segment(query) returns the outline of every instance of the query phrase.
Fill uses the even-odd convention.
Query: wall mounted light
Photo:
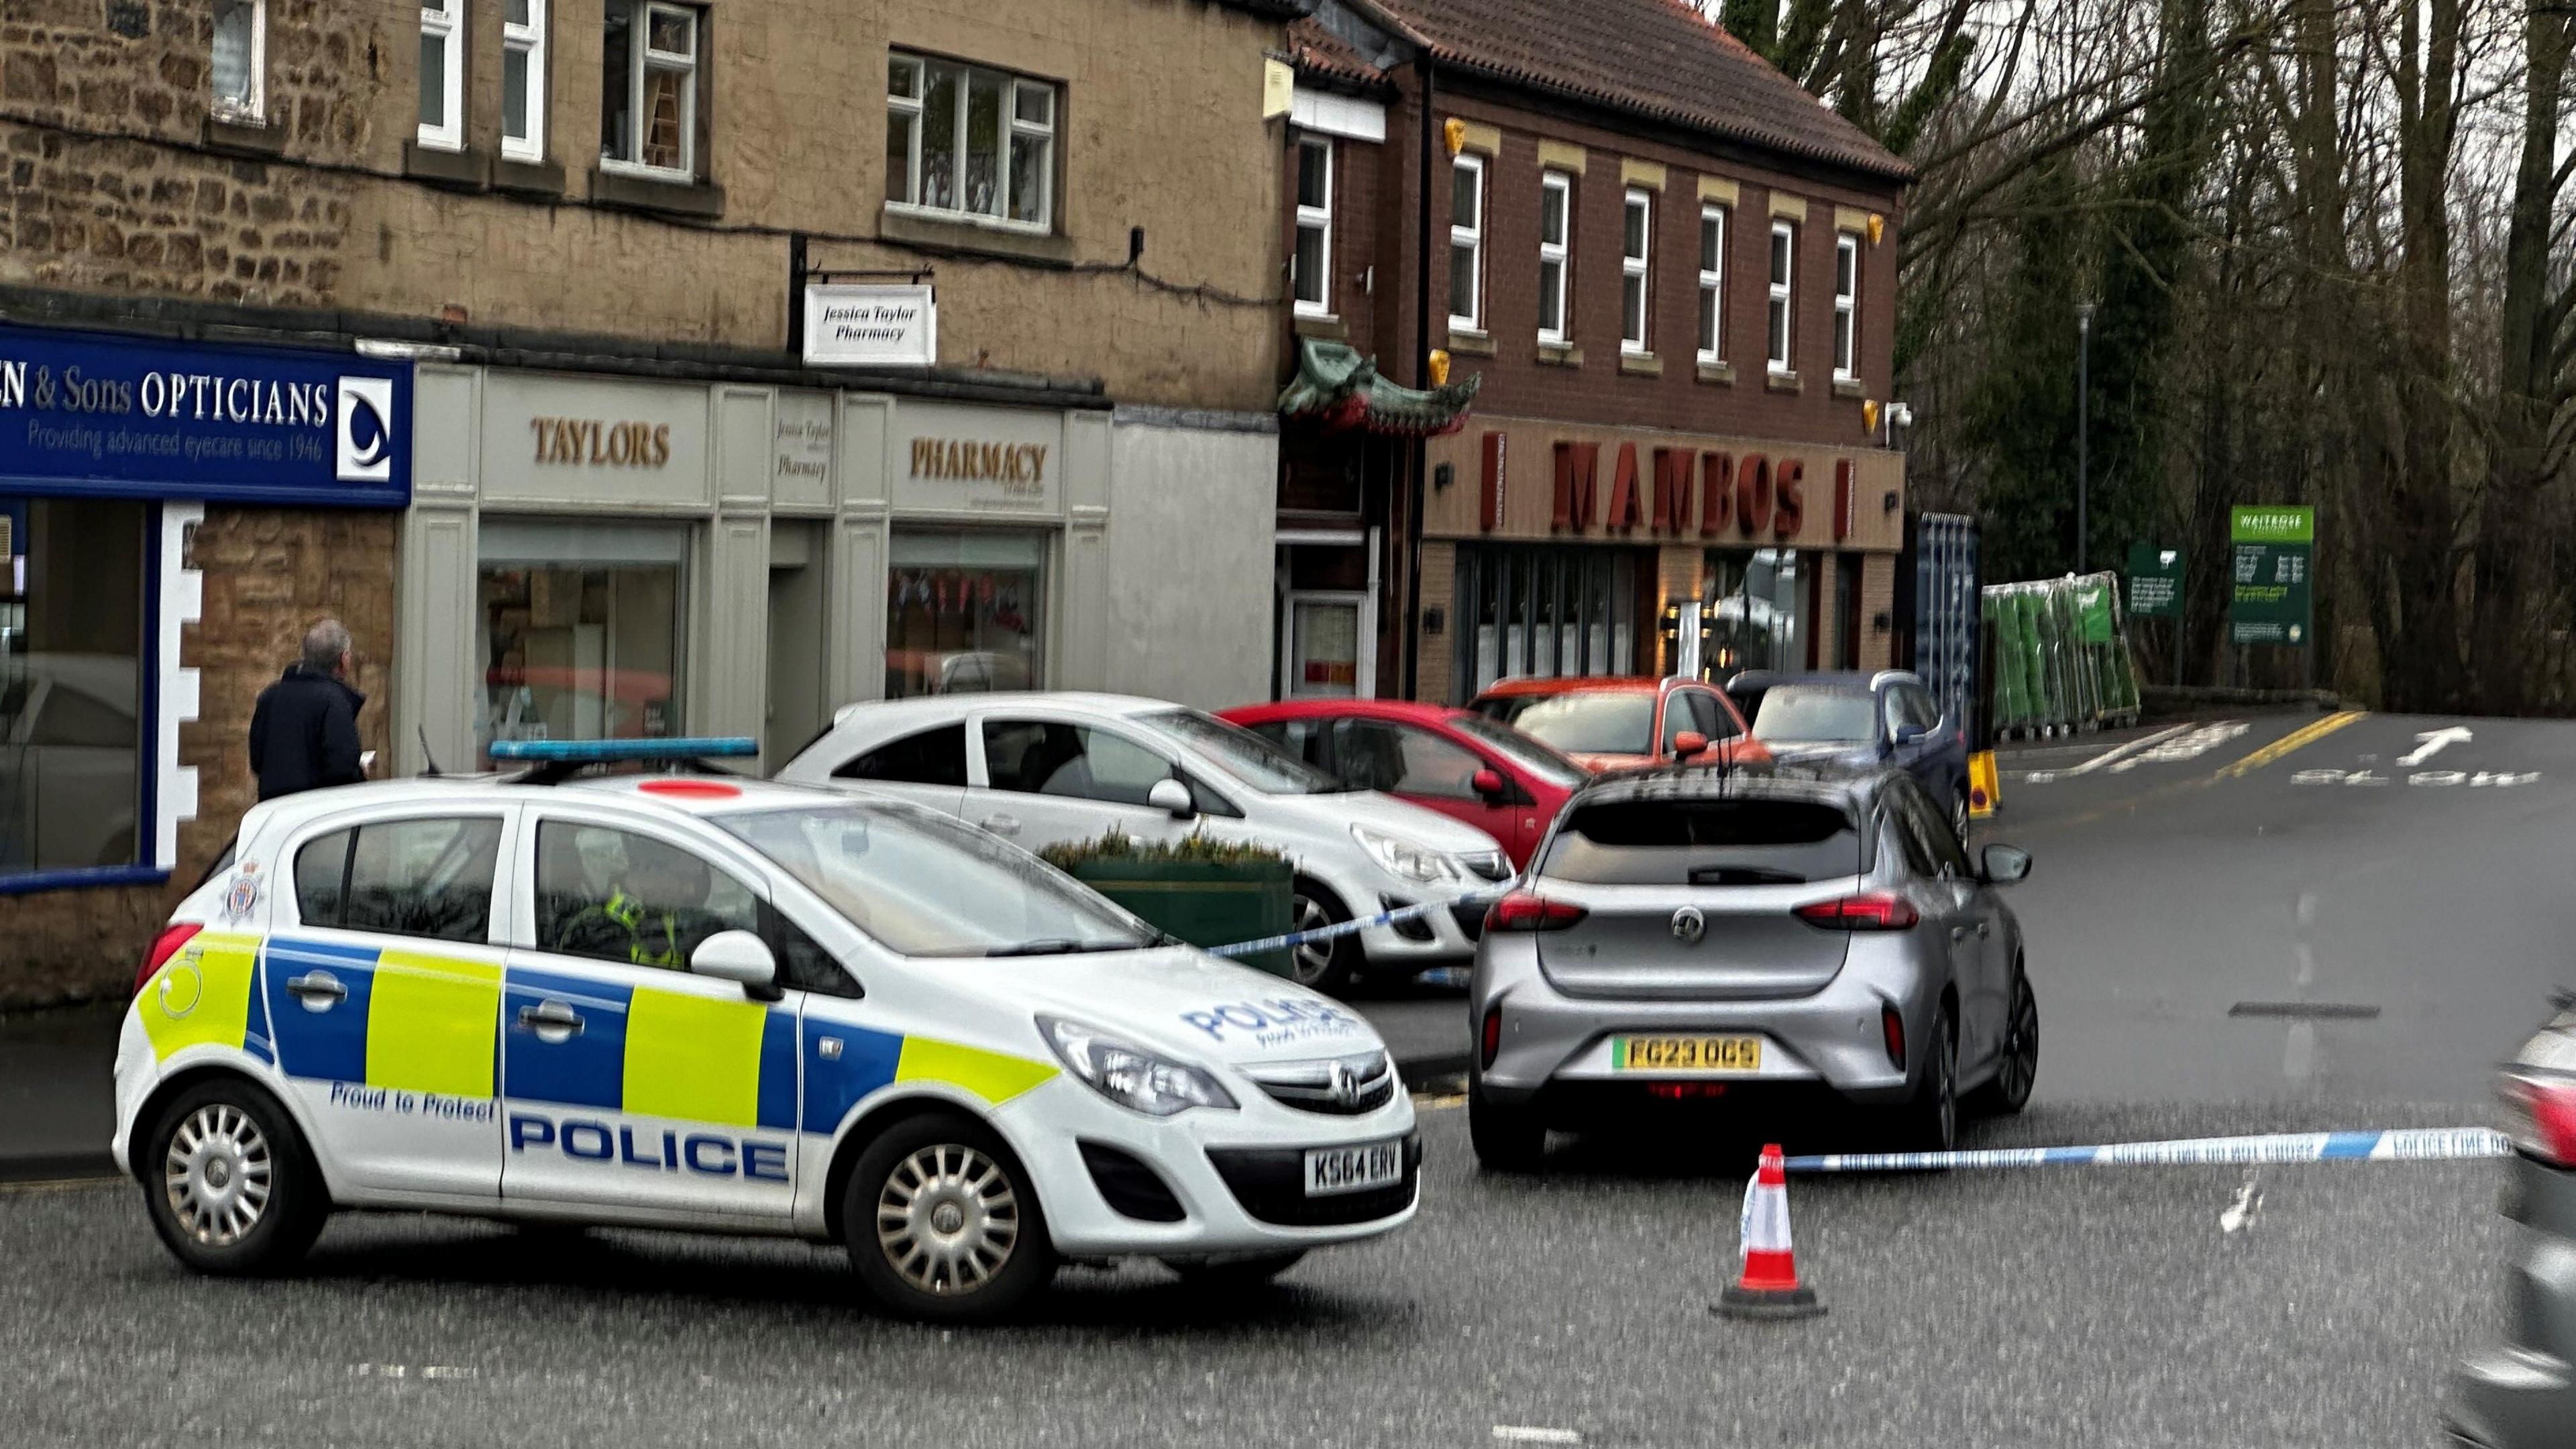
[[[1891,632],[1892,626],[1892,621],[1890,613],[1886,611],[1879,611],[1873,615],[1872,622],[1873,633],[1886,634]]]
[[[1467,132],[1467,124],[1464,120],[1452,117],[1443,123],[1443,137],[1448,154],[1454,158],[1462,152]]]
[[[1884,494],[1883,501],[1883,511],[1889,513],[1895,513],[1900,506],[1901,499],[1899,491],[1891,489]]]
[[[1865,431],[1877,431],[1882,406],[1874,399],[1865,399],[1863,403],[1863,417]]]
[[[1451,357],[1445,349],[1434,349],[1427,357],[1427,374],[1432,385],[1436,387],[1447,385],[1450,373]]]
[[[1868,217],[1866,228],[1870,243],[1874,246],[1879,245],[1883,238],[1885,222],[1883,215],[1874,213]]]
[[[1444,491],[1454,484],[1454,465],[1448,462],[1442,462],[1435,466],[1433,472],[1433,484],[1435,491]]]

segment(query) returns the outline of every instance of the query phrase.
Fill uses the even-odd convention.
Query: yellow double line
[[[2355,710],[2330,714],[2277,740],[2218,770],[2214,778],[2239,777],[2276,761],[2301,748],[2364,718],[2368,712]]]

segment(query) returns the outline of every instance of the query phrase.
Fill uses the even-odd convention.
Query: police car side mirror
[[[776,989],[777,962],[769,946],[754,933],[741,930],[720,931],[700,944],[689,958],[689,970],[694,974],[737,982],[751,995],[773,994]]]

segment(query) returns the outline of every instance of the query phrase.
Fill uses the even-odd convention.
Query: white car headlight
[[[1354,824],[1349,828],[1353,837],[1383,868],[1403,879],[1425,884],[1432,884],[1456,878],[1456,867],[1440,853],[1361,824]]]
[[[1116,1104],[1152,1117],[1170,1117],[1194,1107],[1235,1111],[1239,1105],[1213,1075],[1200,1068],[1156,1054],[1079,1023],[1041,1015],[1036,1021],[1054,1051],[1076,1077]]]

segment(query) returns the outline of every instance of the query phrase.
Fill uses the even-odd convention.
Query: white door
[[[514,885],[531,928],[509,954],[503,1013],[504,1199],[548,1204],[786,1217],[793,1204],[800,992],[758,994],[739,984],[689,973],[685,961],[698,944],[722,930],[762,931],[764,895],[738,870],[683,842],[614,818],[530,811]]]
[[[279,1067],[316,1128],[320,1147],[353,1187],[491,1198],[499,1192],[502,1152],[495,1070],[504,950],[495,931],[495,882],[504,876],[513,810],[320,823],[288,847],[280,864],[290,876],[264,954],[264,993]]]
[[[1095,840],[1114,829],[1142,841],[1168,841],[1182,838],[1195,827],[1195,820],[1180,820],[1147,802],[1152,786],[1166,779],[1185,778],[1169,756],[1126,734],[1101,725],[1023,713],[989,713],[977,719],[972,737],[979,745],[963,818],[1033,852],[1051,845]]]

